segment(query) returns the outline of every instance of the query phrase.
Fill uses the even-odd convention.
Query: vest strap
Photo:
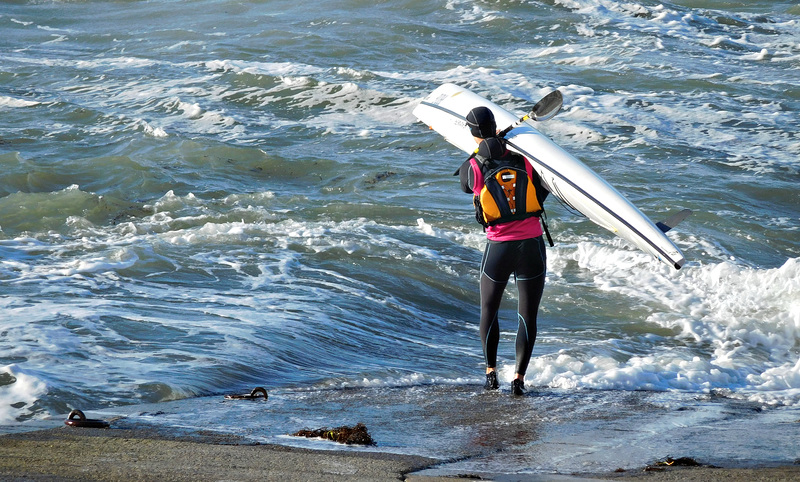
[[[550,246],[550,247],[554,247],[554,243],[549,231],[546,221],[547,216],[545,211],[543,207],[542,208],[542,215],[540,218],[543,228]]]

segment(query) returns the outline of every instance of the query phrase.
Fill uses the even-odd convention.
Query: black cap
[[[485,138],[496,136],[496,124],[493,113],[489,108],[482,106],[473,108],[466,116],[466,120],[471,132],[474,137]]]

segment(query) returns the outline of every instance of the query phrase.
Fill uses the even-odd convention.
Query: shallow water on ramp
[[[222,397],[206,397],[166,403],[97,411],[92,416],[113,420],[113,426],[119,428],[139,423],[153,424],[176,433],[197,431],[238,435],[248,441],[327,450],[363,450],[418,455],[439,459],[441,463],[422,473],[431,475],[482,474],[588,474],[637,469],[667,458],[691,457],[702,463],[725,466],[781,464],[800,457],[796,443],[797,421],[790,409],[763,411],[755,404],[716,397],[649,392],[579,391],[533,388],[523,397],[512,397],[507,390],[488,392],[475,385],[423,385],[408,387],[270,391],[268,400],[226,400]],[[334,442],[290,436],[300,430],[352,426],[363,422],[377,445],[364,447],[342,445]]]

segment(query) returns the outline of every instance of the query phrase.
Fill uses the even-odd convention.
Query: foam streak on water
[[[646,1],[568,0],[511,2],[468,0],[323,3],[313,10],[288,2],[235,2],[207,0],[187,5],[173,2],[125,3],[29,3],[0,5],[0,111],[4,119],[0,140],[0,424],[19,424],[66,412],[208,395],[259,385],[295,389],[480,383],[483,359],[478,338],[477,270],[484,238],[451,173],[464,157],[410,114],[419,99],[442,82],[457,82],[520,114],[554,87],[565,93],[565,108],[556,118],[536,126],[605,177],[655,221],[685,207],[696,213],[670,234],[689,259],[680,272],[665,267],[550,199],[547,206],[556,246],[548,251],[548,280],[528,384],[552,389],[705,394],[795,410],[800,402],[800,168],[796,113],[800,110],[800,11],[789,2]],[[513,369],[514,293],[502,311],[501,374],[507,382]]]

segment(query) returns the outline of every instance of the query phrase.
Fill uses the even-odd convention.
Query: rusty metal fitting
[[[69,415],[67,420],[65,422],[66,425],[74,427],[89,428],[109,428],[109,423],[103,420],[97,419],[87,419],[84,413],[80,410],[72,410]]]
[[[266,389],[262,387],[257,387],[252,390],[250,394],[236,395],[225,395],[224,399],[233,400],[254,400],[260,398],[263,394],[263,399],[266,401],[268,398],[268,394]]]

